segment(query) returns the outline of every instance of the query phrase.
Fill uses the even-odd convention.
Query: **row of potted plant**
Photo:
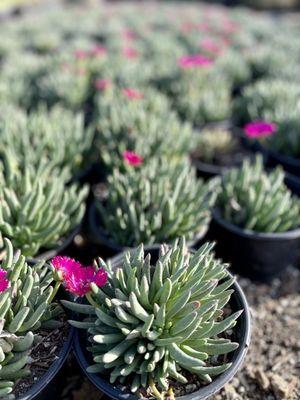
[[[264,20],[254,28],[243,13],[235,20],[222,9],[213,9],[213,17],[203,7],[200,21],[191,13],[185,17],[190,21],[178,27],[178,17],[161,26],[159,15],[146,7],[148,31],[131,17],[142,11],[137,5],[133,13],[121,7],[115,25],[99,24],[96,13],[80,14],[81,24],[74,29],[75,14],[65,18],[54,16],[59,28],[54,34],[42,17],[35,28],[26,25],[10,29],[10,38],[21,37],[15,47],[6,48],[1,59],[0,81],[1,121],[1,194],[0,221],[1,239],[5,246],[0,276],[1,335],[0,396],[43,398],[45,390],[62,385],[47,385],[62,365],[72,341],[79,363],[96,386],[112,398],[179,398],[204,399],[216,392],[236,373],[245,355],[250,339],[249,311],[243,293],[223,262],[217,259],[204,235],[212,218],[209,238],[217,239],[216,253],[233,262],[235,270],[262,279],[268,279],[296,260],[299,247],[299,199],[286,188],[283,171],[265,172],[261,158],[254,160],[253,151],[258,147],[243,139],[270,141],[285,140],[284,135],[276,135],[289,118],[277,119],[268,116],[269,99],[261,106],[254,93],[248,101],[262,108],[235,123],[245,130],[239,133],[228,124],[206,125],[232,117],[232,109],[253,110],[253,105],[245,105],[249,88],[259,86],[261,81],[243,89],[252,79],[281,75],[276,59],[270,67],[249,49],[261,40],[270,41],[275,29]],[[87,201],[90,230],[89,240],[99,244],[98,255],[124,253],[107,262],[99,258],[90,267],[65,256],[68,237],[72,238],[83,220]],[[57,335],[58,326],[60,331],[57,359],[47,360],[47,371],[39,381],[36,368],[42,356],[37,350],[49,348],[48,338]],[[95,178],[103,181],[88,198],[88,187],[81,184],[86,178],[82,172],[96,162],[101,175]],[[190,157],[198,169],[199,176],[204,163],[222,167],[209,172],[210,176],[222,173],[222,177],[206,182],[196,177],[196,170],[190,163]],[[271,99],[276,103],[276,115],[280,115],[287,99],[276,93]],[[24,377],[29,374],[29,366],[37,379],[24,386]],[[297,92],[287,90],[287,98],[291,103],[297,99]],[[288,76],[279,76],[280,85],[288,87]],[[36,263],[35,258],[52,259],[50,264]],[[69,319],[76,332],[65,323],[69,312],[75,313]],[[290,144],[298,134],[297,128],[285,143]],[[155,34],[156,29],[166,36],[165,42]],[[254,161],[243,162],[244,157],[250,155]],[[14,256],[11,244],[20,251]],[[15,62],[21,54],[23,65]],[[285,182],[296,192],[287,177]],[[60,298],[65,311],[58,305]]]

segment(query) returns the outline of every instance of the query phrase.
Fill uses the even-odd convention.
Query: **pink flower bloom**
[[[195,55],[188,55],[180,57],[178,61],[178,64],[181,68],[186,69],[202,67],[208,67],[212,65],[213,64],[213,60],[201,54],[197,54]]]
[[[93,56],[101,56],[106,54],[107,52],[107,48],[105,46],[101,45],[94,45],[92,49],[90,50],[90,54]]]
[[[143,158],[134,152],[132,151],[124,151],[123,154],[123,158],[126,163],[132,166],[138,166],[142,164],[143,160]]]
[[[205,50],[216,55],[218,55],[222,53],[222,49],[221,45],[211,38],[208,37],[203,39],[200,42],[200,46]]]
[[[86,267],[82,266],[78,269],[72,273],[67,276],[65,280],[65,286],[67,290],[77,296],[81,297],[85,295],[91,291],[91,286],[90,288],[91,283],[95,283],[98,286],[102,286],[106,284],[107,280],[107,273],[102,269],[97,270],[91,266]]]
[[[256,138],[272,135],[277,130],[277,126],[276,124],[260,120],[256,121],[254,121],[249,123],[244,126],[244,131],[247,137]]]
[[[124,88],[123,87],[122,92],[127,98],[134,99],[140,99],[144,97],[143,93],[135,89],[131,88]]]
[[[0,293],[6,291],[9,285],[9,280],[7,278],[7,271],[4,271],[6,270],[0,268]]]
[[[104,91],[105,90],[110,86],[111,86],[111,81],[108,79],[96,79],[95,84],[95,88],[100,91]]]
[[[71,258],[64,256],[56,256],[51,262],[56,271],[61,273],[65,288],[70,292],[77,296],[83,296],[91,291],[90,287],[91,283],[95,283],[98,287],[105,285],[107,281],[107,273],[102,269],[97,270],[92,266],[85,267],[75,260]]]
[[[62,277],[63,279],[76,271],[81,268],[81,264],[74,259],[71,258],[66,256],[55,256],[51,261],[52,266],[56,269],[55,270],[62,273]]]
[[[137,58],[139,54],[138,51],[133,48],[128,46],[129,47],[125,47],[122,51],[123,56],[127,58]]]
[[[81,49],[76,49],[78,50],[75,50],[74,54],[75,58],[82,60],[87,58],[89,57],[89,53],[85,50]]]

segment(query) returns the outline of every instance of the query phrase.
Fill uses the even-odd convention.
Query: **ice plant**
[[[123,152],[123,158],[125,162],[129,165],[134,166],[138,166],[142,164],[143,162],[143,158],[137,154],[135,152],[126,150],[126,151]]]
[[[129,88],[123,88],[122,91],[123,95],[130,99],[142,99],[144,96],[144,94],[138,90],[137,90],[133,88],[127,87]]]
[[[227,330],[234,328],[241,311],[224,316],[223,311],[233,292],[230,288],[235,278],[228,278],[227,265],[216,259],[212,251],[213,245],[207,242],[194,254],[189,252],[183,239],[170,246],[162,245],[157,260],[151,258],[150,254],[145,255],[143,245],[132,252],[126,252],[117,264],[111,265],[98,258],[96,263],[107,271],[109,283],[101,288],[91,285],[92,291],[88,298],[91,305],[84,305],[63,301],[65,306],[83,315],[83,321],[69,321],[76,327],[87,330],[88,349],[92,354],[94,362],[88,369],[89,373],[109,374],[110,382],[124,383],[134,394],[143,389],[156,398],[160,399],[171,395],[174,381],[183,385],[189,384],[186,372],[196,376],[203,384],[211,382],[213,378],[231,367],[231,362],[219,356],[235,351],[239,344],[223,337]],[[89,314],[88,318],[84,318],[84,314]]]
[[[59,286],[53,286],[53,274],[49,265],[43,262],[33,265],[27,265],[25,258],[18,250],[15,254],[10,240],[4,239],[5,246],[4,251],[5,255],[1,263],[0,274],[0,301],[1,305],[0,310],[0,398],[14,398],[8,396],[13,390],[15,382],[30,375],[30,354],[36,342],[36,338],[40,328],[44,329],[52,327],[57,327],[61,326],[61,322],[53,320],[62,313],[61,307],[53,301]]]
[[[204,55],[200,54],[196,54],[194,55],[187,55],[183,56],[178,59],[178,65],[183,69],[199,68],[204,67],[208,67],[212,65],[214,61],[210,58]]]
[[[263,121],[254,121],[249,123],[244,126],[244,131],[246,135],[247,136],[251,138],[258,138],[267,136],[271,135],[276,132],[277,128],[277,125],[271,122]]]
[[[0,248],[3,236],[8,237],[16,248],[20,249],[25,256],[36,256],[41,249],[57,247],[80,223],[85,210],[85,201],[88,191],[88,187],[78,188],[76,184],[66,186],[63,171],[58,171],[42,163],[36,168],[26,162],[24,166],[20,166],[15,158],[7,156],[4,163],[0,163],[0,195],[1,199],[0,206]]]
[[[93,266],[84,266],[80,263],[71,258],[64,256],[58,256],[51,260],[52,265],[58,274],[58,281],[62,281],[66,289],[73,294],[77,296],[81,297],[88,294],[91,290],[91,284],[93,283],[99,287],[105,285],[107,278],[107,273],[102,269],[97,269]]]
[[[171,108],[167,97],[150,88],[145,90],[145,96],[142,101],[128,101],[126,97],[119,95],[119,89],[112,87],[105,96],[99,94],[98,99],[95,119],[96,133],[96,142],[97,150],[102,162],[108,171],[112,171],[116,167],[123,170],[129,164],[124,157],[124,151],[130,151],[135,153],[143,159],[143,163],[159,154],[171,161],[177,161],[186,155],[191,146],[191,141],[192,129],[190,124],[182,122]]]
[[[284,184],[284,173],[280,167],[268,174],[264,169],[262,157],[257,157],[253,165],[248,161],[244,162],[241,168],[237,168],[227,171],[222,178],[221,186],[216,205],[216,209],[222,218],[231,223],[243,229],[250,230],[257,232],[265,232],[269,233],[278,232],[285,232],[300,228],[300,199],[291,192]]]
[[[189,165],[187,161],[174,165],[167,160],[161,160],[153,159],[144,164],[142,168],[131,168],[125,173],[121,173],[116,169],[108,179],[108,196],[104,203],[97,201],[96,206],[99,211],[108,239],[118,245],[135,246],[142,242],[149,244],[164,242],[169,242],[181,235],[185,235],[189,240],[193,240],[198,235],[205,231],[210,220],[210,210],[215,200],[214,183],[205,183],[196,177],[195,171]]]

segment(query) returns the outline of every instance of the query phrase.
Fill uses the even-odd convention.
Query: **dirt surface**
[[[15,387],[13,392],[17,397],[27,392],[47,371],[53,363],[57,359],[64,343],[67,339],[69,331],[69,326],[66,320],[62,327],[52,330],[43,330],[38,333],[39,337],[39,340],[32,350],[30,356],[30,368],[31,374],[27,378],[21,379]]]
[[[253,321],[252,342],[244,366],[232,381],[218,394],[212,397],[210,400],[300,400],[300,394],[300,296],[299,292],[300,284],[300,269],[289,269],[283,279],[274,280],[271,285],[255,284],[244,278],[238,279],[244,289],[251,308]],[[77,367],[68,380],[63,400],[96,400],[100,399],[107,400],[108,398],[96,390],[81,373]]]

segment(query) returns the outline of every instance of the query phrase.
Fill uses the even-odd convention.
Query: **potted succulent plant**
[[[119,89],[117,88],[107,88],[102,96],[99,95],[97,103],[97,115],[95,123],[96,129],[96,147],[98,155],[107,173],[109,173],[116,167],[124,170],[123,153],[126,151],[132,151],[138,154],[146,161],[159,154],[170,159],[170,161],[175,161],[183,157],[190,150],[190,142],[192,131],[191,126],[187,123],[182,123],[171,109],[167,98],[153,90],[138,91],[132,88]]]
[[[57,105],[49,111],[44,106],[40,106],[37,110],[33,111],[29,114],[14,106],[3,106],[0,110],[0,130],[1,134],[0,155],[2,157],[6,154],[8,150],[13,153],[20,163],[25,162],[30,163],[35,166],[39,165],[43,159],[43,161],[56,167],[69,169],[71,177],[73,181],[78,177],[83,176],[88,169],[87,159],[90,160],[90,150],[92,145],[94,132],[91,127],[86,128],[84,125],[84,116],[81,114],[75,114],[71,111]]]
[[[254,121],[245,125],[244,130],[245,135],[252,148],[255,148],[263,154],[266,160],[268,166],[273,167],[277,165],[282,165],[285,170],[294,175],[300,177],[300,120],[298,116],[297,118],[287,120],[276,124],[272,122],[262,121]]]
[[[241,97],[236,100],[234,113],[237,123],[244,128],[245,140],[250,147],[263,153],[269,166],[282,165],[287,172],[300,176],[299,147],[300,128],[299,115],[299,106],[300,86],[298,83],[294,83],[279,79],[265,79],[248,86],[243,91]]]
[[[89,212],[89,216],[91,235],[91,241],[106,247],[108,254],[113,255],[118,253],[128,247],[134,247],[142,242],[152,246],[163,241],[169,243],[180,235],[185,235],[192,245],[197,243],[205,234],[210,220],[210,210],[214,203],[216,195],[214,190],[215,182],[205,183],[201,180],[197,180],[195,170],[191,168],[187,162],[170,166],[168,161],[154,159],[143,166],[141,159],[134,154],[126,154],[125,162],[130,163],[130,167],[125,175],[116,169],[108,178],[107,195],[105,199],[96,200]]]
[[[285,175],[279,167],[275,170],[269,173],[264,170],[262,158],[258,156],[253,164],[246,160],[241,168],[229,170],[223,175],[219,194],[213,214],[212,229],[212,235],[217,241],[216,253],[232,262],[233,267],[241,273],[257,279],[268,280],[284,272],[287,266],[296,265],[300,240],[300,199],[290,191],[284,183]]]
[[[197,128],[211,122],[218,122],[230,119],[231,115],[231,84],[216,70],[212,69],[213,60],[206,56],[199,54],[184,56],[179,58],[178,62],[181,72],[176,80],[171,87],[170,93],[174,107],[182,118],[193,123]]]
[[[192,162],[197,169],[197,175],[206,179],[224,173],[228,168],[241,165],[244,158],[252,156],[252,154],[242,143],[241,137],[231,128],[213,127],[207,127],[194,135],[194,147],[191,153]]]
[[[144,254],[143,244],[134,251],[119,255],[106,264],[101,258],[96,261],[99,271],[103,268],[107,272],[108,279],[106,285],[102,286],[92,283],[86,296],[88,304],[63,301],[64,306],[83,315],[81,321],[70,321],[71,325],[84,330],[76,332],[75,349],[77,358],[89,378],[102,392],[115,399],[164,398],[204,399],[218,391],[238,370],[245,356],[250,341],[250,322],[248,306],[241,290],[222,262],[214,258],[212,251],[213,244],[206,243],[195,253],[190,253],[182,239],[170,247],[164,245],[154,254]],[[190,392],[190,382],[194,383]]]
[[[42,164],[35,168],[29,163],[21,167],[16,160],[8,154],[5,161],[0,164],[0,191],[2,200],[0,204],[0,249],[3,244],[3,236],[8,237],[16,248],[20,249],[25,256],[46,260],[52,257],[72,242],[75,235],[78,231],[85,211],[85,205],[84,201],[88,193],[88,187],[78,188],[76,184],[66,186],[63,171],[54,170],[51,166]]]
[[[0,398],[11,399],[44,399],[51,395],[57,398],[61,395],[61,387],[58,383],[59,375],[57,375],[62,367],[70,350],[73,336],[73,330],[69,328],[63,316],[63,309],[58,303],[53,302],[61,282],[53,286],[54,276],[52,268],[43,262],[32,265],[27,264],[24,257],[19,250],[15,255],[11,242],[5,238],[5,249],[2,259],[0,273]],[[43,363],[43,368],[39,368],[39,363]],[[49,353],[49,346],[53,347]]]

